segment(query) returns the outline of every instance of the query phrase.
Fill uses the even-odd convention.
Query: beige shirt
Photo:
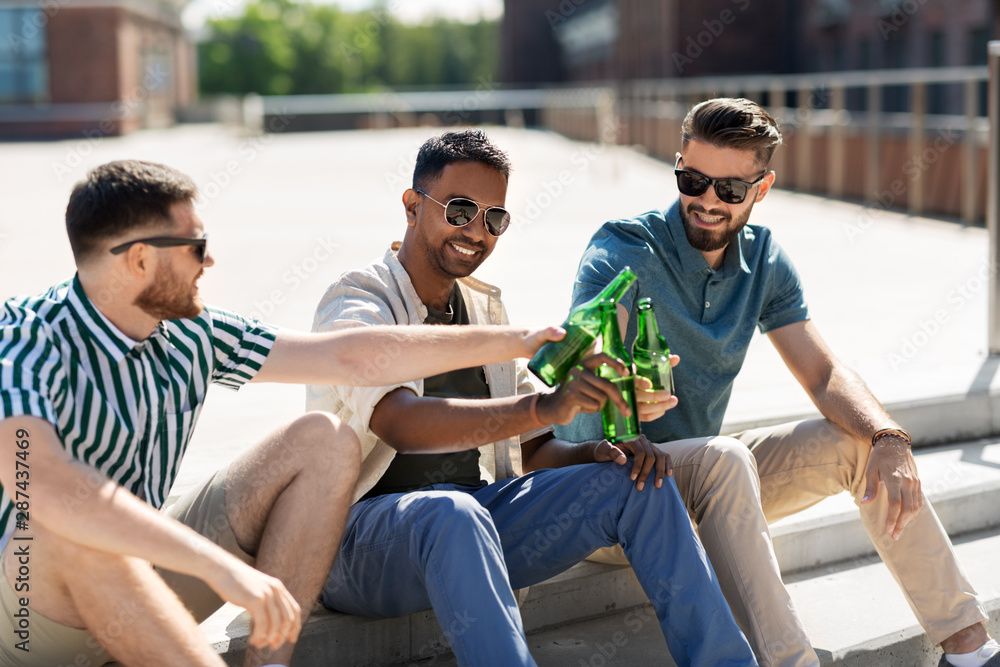
[[[366,325],[422,325],[428,313],[395,253],[402,244],[395,242],[382,259],[365,268],[348,272],[327,289],[317,309],[313,326],[313,331],[331,331]],[[356,431],[361,444],[362,462],[361,472],[352,501],[356,501],[371,489],[384,473],[395,455],[395,450],[376,436],[369,427],[374,408],[385,395],[399,387],[408,387],[418,396],[423,396],[423,379],[391,386],[365,387],[317,385],[307,387],[307,409],[331,412]],[[520,444],[552,430],[551,426],[533,430],[518,437],[505,438],[479,448],[481,473],[488,482],[522,475]],[[509,323],[498,288],[469,277],[457,281],[473,325],[505,325]],[[535,391],[523,364],[511,361],[485,366],[486,380],[493,398],[530,394]],[[398,349],[387,348],[384,353],[369,361],[364,374],[373,377],[401,353]],[[495,417],[482,427],[488,436],[490,428],[499,429],[501,422]]]

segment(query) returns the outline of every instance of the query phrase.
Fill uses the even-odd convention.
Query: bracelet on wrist
[[[873,448],[881,438],[891,435],[894,435],[903,439],[910,447],[912,440],[908,431],[900,428],[884,428],[875,432],[872,437],[871,443]]]

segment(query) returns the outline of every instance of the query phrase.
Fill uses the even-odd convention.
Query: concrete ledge
[[[1000,392],[987,389],[971,391],[965,394],[957,394],[885,404],[886,409],[892,418],[907,428],[912,434],[914,447],[932,446],[945,443],[991,437],[1000,435]],[[723,423],[722,434],[734,433],[753,428],[822,417],[817,411],[805,411],[797,414],[781,414],[765,416],[755,419]]]
[[[421,611],[402,618],[376,619],[346,615],[317,608],[302,633],[294,658],[295,667],[327,666],[334,655],[337,662],[355,667],[372,667],[439,658],[450,650],[437,618],[431,610]],[[578,622],[648,603],[647,599],[630,567],[583,562],[564,573],[530,588],[521,609],[526,632],[535,632],[552,626]],[[227,604],[200,626],[211,646],[232,666],[242,665],[250,629],[250,616],[240,608]]]

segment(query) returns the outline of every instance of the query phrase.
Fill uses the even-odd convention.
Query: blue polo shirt
[[[630,313],[625,343],[630,350],[636,334],[638,300],[647,297],[652,299],[660,332],[666,338],[672,353],[679,355],[682,361],[674,370],[675,388],[680,404],[656,421],[641,423],[643,433],[655,442],[719,434],[735,379],[742,366],[755,327],[764,333],[809,317],[798,274],[787,255],[773,239],[768,228],[748,224],[726,249],[721,267],[713,271],[701,253],[688,243],[677,203],[665,211],[652,211],[635,218],[607,222],[592,238],[582,258],[573,292],[573,307],[594,298],[625,265],[638,273],[638,280],[621,301]],[[599,415],[579,415],[570,426],[557,428],[557,436],[574,441],[598,438],[603,434]]]

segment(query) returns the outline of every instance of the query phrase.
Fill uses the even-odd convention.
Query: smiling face
[[[206,253],[204,264],[199,261],[194,246],[179,246],[167,248],[155,248],[157,255],[157,263],[152,282],[135,297],[134,304],[150,316],[159,320],[190,318],[196,317],[205,307],[199,293],[197,283],[206,268],[215,263],[210,253]],[[204,225],[197,215],[191,202],[181,202],[171,206],[171,216],[174,222],[173,227],[162,235],[183,238],[199,238],[205,235]]]
[[[450,281],[471,275],[492,252],[498,239],[486,230],[482,209],[470,223],[462,227],[455,227],[447,223],[442,205],[412,190],[407,190],[403,197],[409,228],[404,242],[405,252],[400,250],[400,257],[412,277],[425,275],[439,281]],[[501,172],[477,162],[461,161],[447,165],[438,178],[422,188],[429,196],[444,204],[455,197],[464,197],[488,206],[504,206],[507,187],[507,181]]]
[[[768,172],[764,179],[748,192],[743,202],[739,204],[728,204],[718,199],[714,187],[710,187],[701,195],[696,198],[680,194],[680,211],[688,241],[695,248],[701,251],[712,266],[717,269],[720,264],[724,250],[748,222],[754,204],[765,196],[774,180],[774,172]],[[679,167],[713,178],[734,178],[752,183],[759,178],[764,167],[757,162],[753,152],[719,147],[692,139],[683,149]]]

